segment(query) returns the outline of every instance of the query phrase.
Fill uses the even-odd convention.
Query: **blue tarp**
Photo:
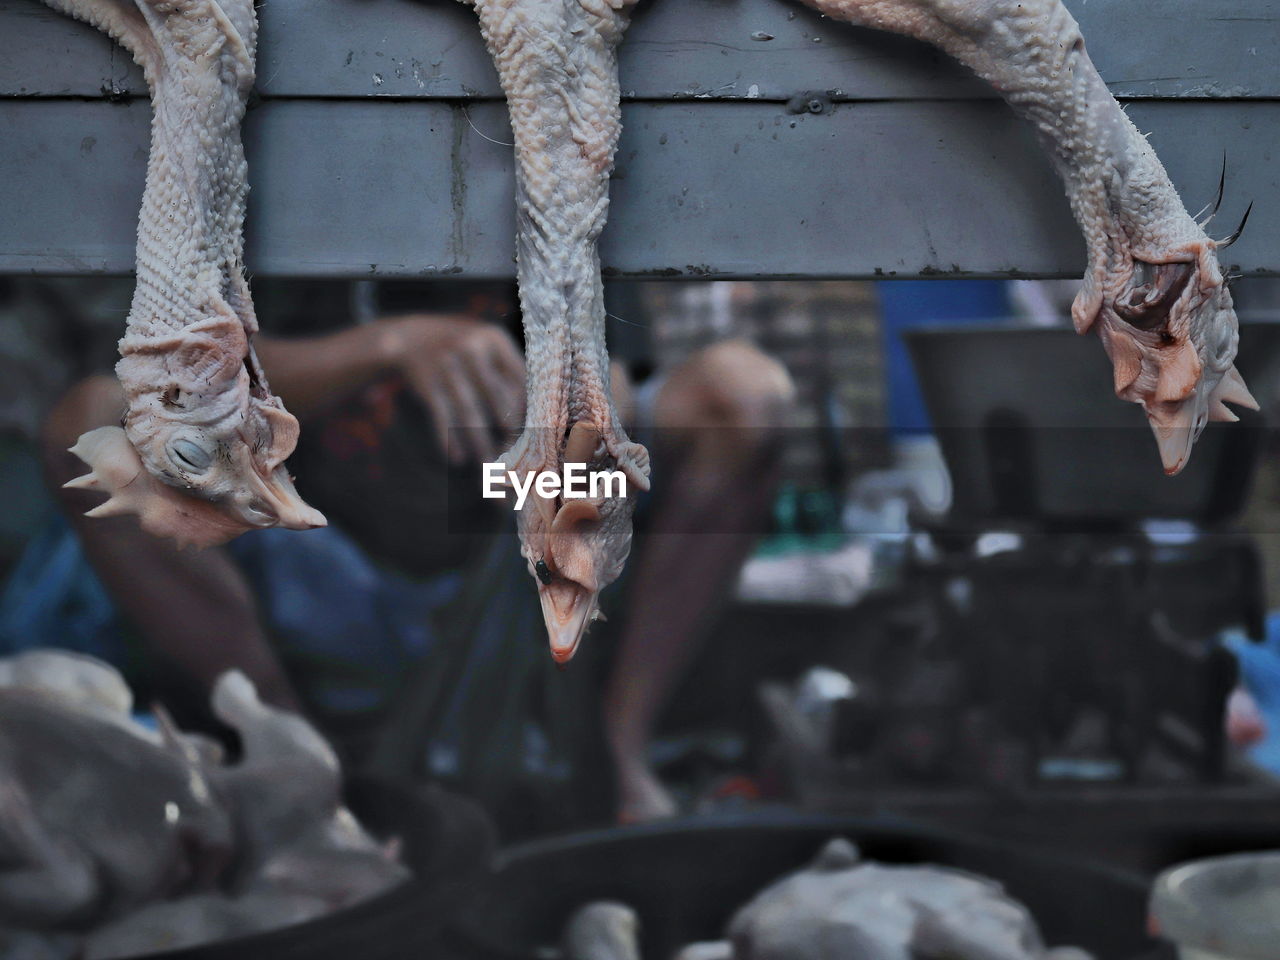
[[[1233,634],[1226,637],[1226,644],[1236,656],[1240,665],[1242,683],[1256,701],[1265,720],[1267,729],[1266,738],[1250,750],[1250,758],[1261,767],[1280,776],[1280,612],[1274,612],[1267,617],[1265,640],[1259,644],[1252,643],[1241,635]]]
[[[457,596],[462,577],[451,572],[418,582],[379,566],[333,526],[303,533],[275,528],[248,533],[227,546],[255,588],[279,654],[289,662],[308,699],[330,713],[339,715],[380,708],[402,680],[407,669],[424,657],[439,642],[432,614]],[[122,618],[84,556],[72,529],[58,516],[31,542],[0,595],[0,655],[51,645],[96,656],[128,672],[130,651]]]
[[[896,433],[929,431],[930,423],[902,333],[914,327],[989,322],[1006,319],[1011,311],[1007,281],[961,280],[897,281],[878,283],[877,290],[882,312],[882,332],[890,427]]]

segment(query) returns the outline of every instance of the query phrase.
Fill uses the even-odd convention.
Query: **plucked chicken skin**
[[[1058,0],[804,0],[830,17],[911,36],[939,46],[993,84],[1017,111],[1033,124],[1063,180],[1088,249],[1088,270],[1072,311],[1078,332],[1096,329],[1113,364],[1117,396],[1142,405],[1155,434],[1164,470],[1171,475],[1182,470],[1207,420],[1236,420],[1226,403],[1257,407],[1234,366],[1239,327],[1217,254],[1220,247],[1187,212],[1154,152],[1110,94],[1089,58],[1076,22]],[[632,0],[472,0],[510,107],[517,163],[518,262],[528,357],[528,421],[524,432],[504,461],[519,472],[557,470],[567,461],[624,470],[637,490],[648,489],[648,454],[625,436],[611,403],[596,241],[604,224],[619,118],[616,50],[628,20]],[[561,662],[571,657],[596,611],[599,591],[618,576],[630,548],[632,503],[628,497],[590,501],[540,499],[517,515],[523,553],[538,585],[553,655]]]
[[[1087,954],[1075,948],[1046,949],[1031,913],[994,881],[939,866],[890,866],[862,861],[856,846],[839,837],[829,842],[810,866],[767,887],[735,915],[727,927],[732,960],[835,960],[851,956],[876,960],[1090,960]]]
[[[228,765],[215,741],[179,730],[159,711],[159,732],[142,726],[132,716],[132,695],[118,672],[93,658],[39,649],[0,662],[0,953],[9,956],[102,958],[132,956],[277,928],[363,901],[406,880],[410,874],[397,858],[398,844],[376,842],[341,802],[342,771],[330,746],[300,717],[261,702],[252,684],[239,672],[226,673],[215,686],[211,703],[216,716],[239,734],[243,749],[240,761]]]
[[[649,458],[644,446],[629,440],[613,403],[597,240],[606,222],[609,180],[621,126],[616,55],[634,0],[472,0],[506,97],[515,140],[518,278],[526,344],[527,391],[526,426],[513,447],[500,459],[516,473],[561,472],[564,462],[585,463],[590,470],[618,469],[628,477],[628,495],[569,500],[535,497],[516,515],[522,551],[537,585],[553,656],[561,663],[572,657],[589,624],[597,617],[599,592],[618,577],[630,551],[635,494],[649,488]]]
[[[842,837],[829,841],[810,865],[771,884],[735,913],[728,925],[725,940],[689,943],[672,960],[1094,960],[1088,952],[1075,947],[1046,948],[1035,921],[1026,907],[1006,894],[999,882],[940,866],[892,866],[862,861],[857,848]],[[642,922],[633,909],[622,903],[601,901],[582,906],[570,918],[562,934],[564,960],[639,960]]]
[[[122,43],[146,70],[155,112],[146,192],[139,224],[138,285],[117,369],[129,404],[123,427],[93,431],[73,448],[93,469],[73,484],[112,494],[93,514],[136,513],[147,530],[194,544],[212,544],[259,526],[313,527],[325,520],[298,498],[283,462],[296,443],[297,424],[271,392],[250,343],[257,327],[240,259],[246,184],[239,126],[253,77],[256,22],[251,0],[46,0],[51,6],[94,24]],[[597,241],[608,216],[608,183],[621,124],[616,56],[635,0],[471,0],[507,98],[515,140],[518,269],[527,345],[527,422],[504,462],[520,474],[559,472],[567,461],[625,473],[629,495],[576,500],[537,497],[517,515],[521,547],[537,586],[554,657],[569,660],[598,611],[599,592],[618,577],[630,549],[634,494],[649,487],[649,454],[624,431],[611,397]],[[987,80],[1034,126],[1062,178],[1086,242],[1089,264],[1073,313],[1078,331],[1097,330],[1112,362],[1116,394],[1144,406],[1166,473],[1179,473],[1206,421],[1236,419],[1226,403],[1257,407],[1234,365],[1239,327],[1217,254],[1221,248],[1187,212],[1153,150],[1110,94],[1090,60],[1076,22],[1058,0],[804,0],[830,17],[911,36],[939,46]]]
[[[15,683],[0,687],[0,811],[0,839],[5,867],[0,870],[0,927],[55,928],[83,923],[126,911],[186,888],[206,888],[230,860],[233,840],[232,818],[214,798],[206,775],[132,723],[128,713],[83,696],[83,686],[75,681],[62,691],[46,676],[34,686],[21,685],[24,671],[18,669]],[[70,681],[78,671],[66,670],[62,676]]]
[[[1079,26],[1060,0],[804,0],[823,14],[859,25],[904,34],[939,47],[986,79],[1035,129],[1064,183],[1087,246],[1088,267],[1072,312],[1077,331],[1096,329],[1112,362],[1117,396],[1142,405],[1156,437],[1165,472],[1176,475],[1187,463],[1193,444],[1209,420],[1236,420],[1227,403],[1258,409],[1234,364],[1238,343],[1238,322],[1217,253],[1228,241],[1213,241],[1184,207],[1153,149],[1112,96],[1089,58]]]
[[[101,428],[83,436],[72,449],[92,470],[68,486],[100,490],[111,497],[88,515],[136,514],[146,531],[200,547],[224,542],[247,530],[276,525],[303,530],[324,525],[324,517],[301,500],[283,463],[297,444],[298,424],[271,391],[251,344],[258,327],[242,263],[242,230],[248,187],[240,127],[254,75],[257,22],[252,0],[45,0],[51,7],[94,25],[124,46],[144,69],[153,102],[152,141],[138,230],[136,287],[116,370],[128,404],[122,427]]]

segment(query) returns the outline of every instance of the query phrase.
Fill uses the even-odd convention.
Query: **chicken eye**
[[[545,560],[541,559],[535,563],[534,568],[537,578],[545,585],[549,585],[552,581],[552,574]]]
[[[171,449],[172,456],[180,465],[189,470],[197,473],[205,471],[209,466],[212,460],[211,454],[202,447],[189,439],[179,439],[173,442]]]

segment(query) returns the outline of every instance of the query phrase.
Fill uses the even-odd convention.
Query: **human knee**
[[[738,339],[718,343],[698,352],[671,377],[669,394],[659,400],[659,417],[669,425],[714,428],[773,428],[785,424],[794,400],[795,386],[783,365],[750,343]]]
[[[752,345],[741,341],[726,341],[700,351],[672,374],[655,404],[655,422],[663,436],[690,455],[689,464],[715,474],[733,473],[750,465],[757,466],[780,450],[781,429],[791,417],[795,388],[784,367]]]

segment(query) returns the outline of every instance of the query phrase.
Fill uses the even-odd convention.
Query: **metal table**
[[[830,21],[785,0],[642,0],[621,54],[625,124],[602,255],[607,275],[631,277],[869,277],[934,275],[1079,275],[1084,250],[1061,189],[1032,134],[989,89],[939,53],[911,41]],[[272,0],[262,6],[257,96],[245,124],[253,184],[247,262],[253,274],[347,278],[513,275],[512,159],[504,105],[471,10],[452,0]],[[140,70],[103,36],[30,0],[0,0],[0,272],[23,274],[127,273],[132,267],[135,222],[147,151],[149,108]],[[1191,208],[1213,198],[1224,149],[1230,160],[1220,231],[1229,232],[1250,200],[1259,204],[1228,265],[1249,274],[1280,272],[1280,174],[1273,155],[1280,147],[1280,0],[1069,0],[1104,77],[1152,140]]]

